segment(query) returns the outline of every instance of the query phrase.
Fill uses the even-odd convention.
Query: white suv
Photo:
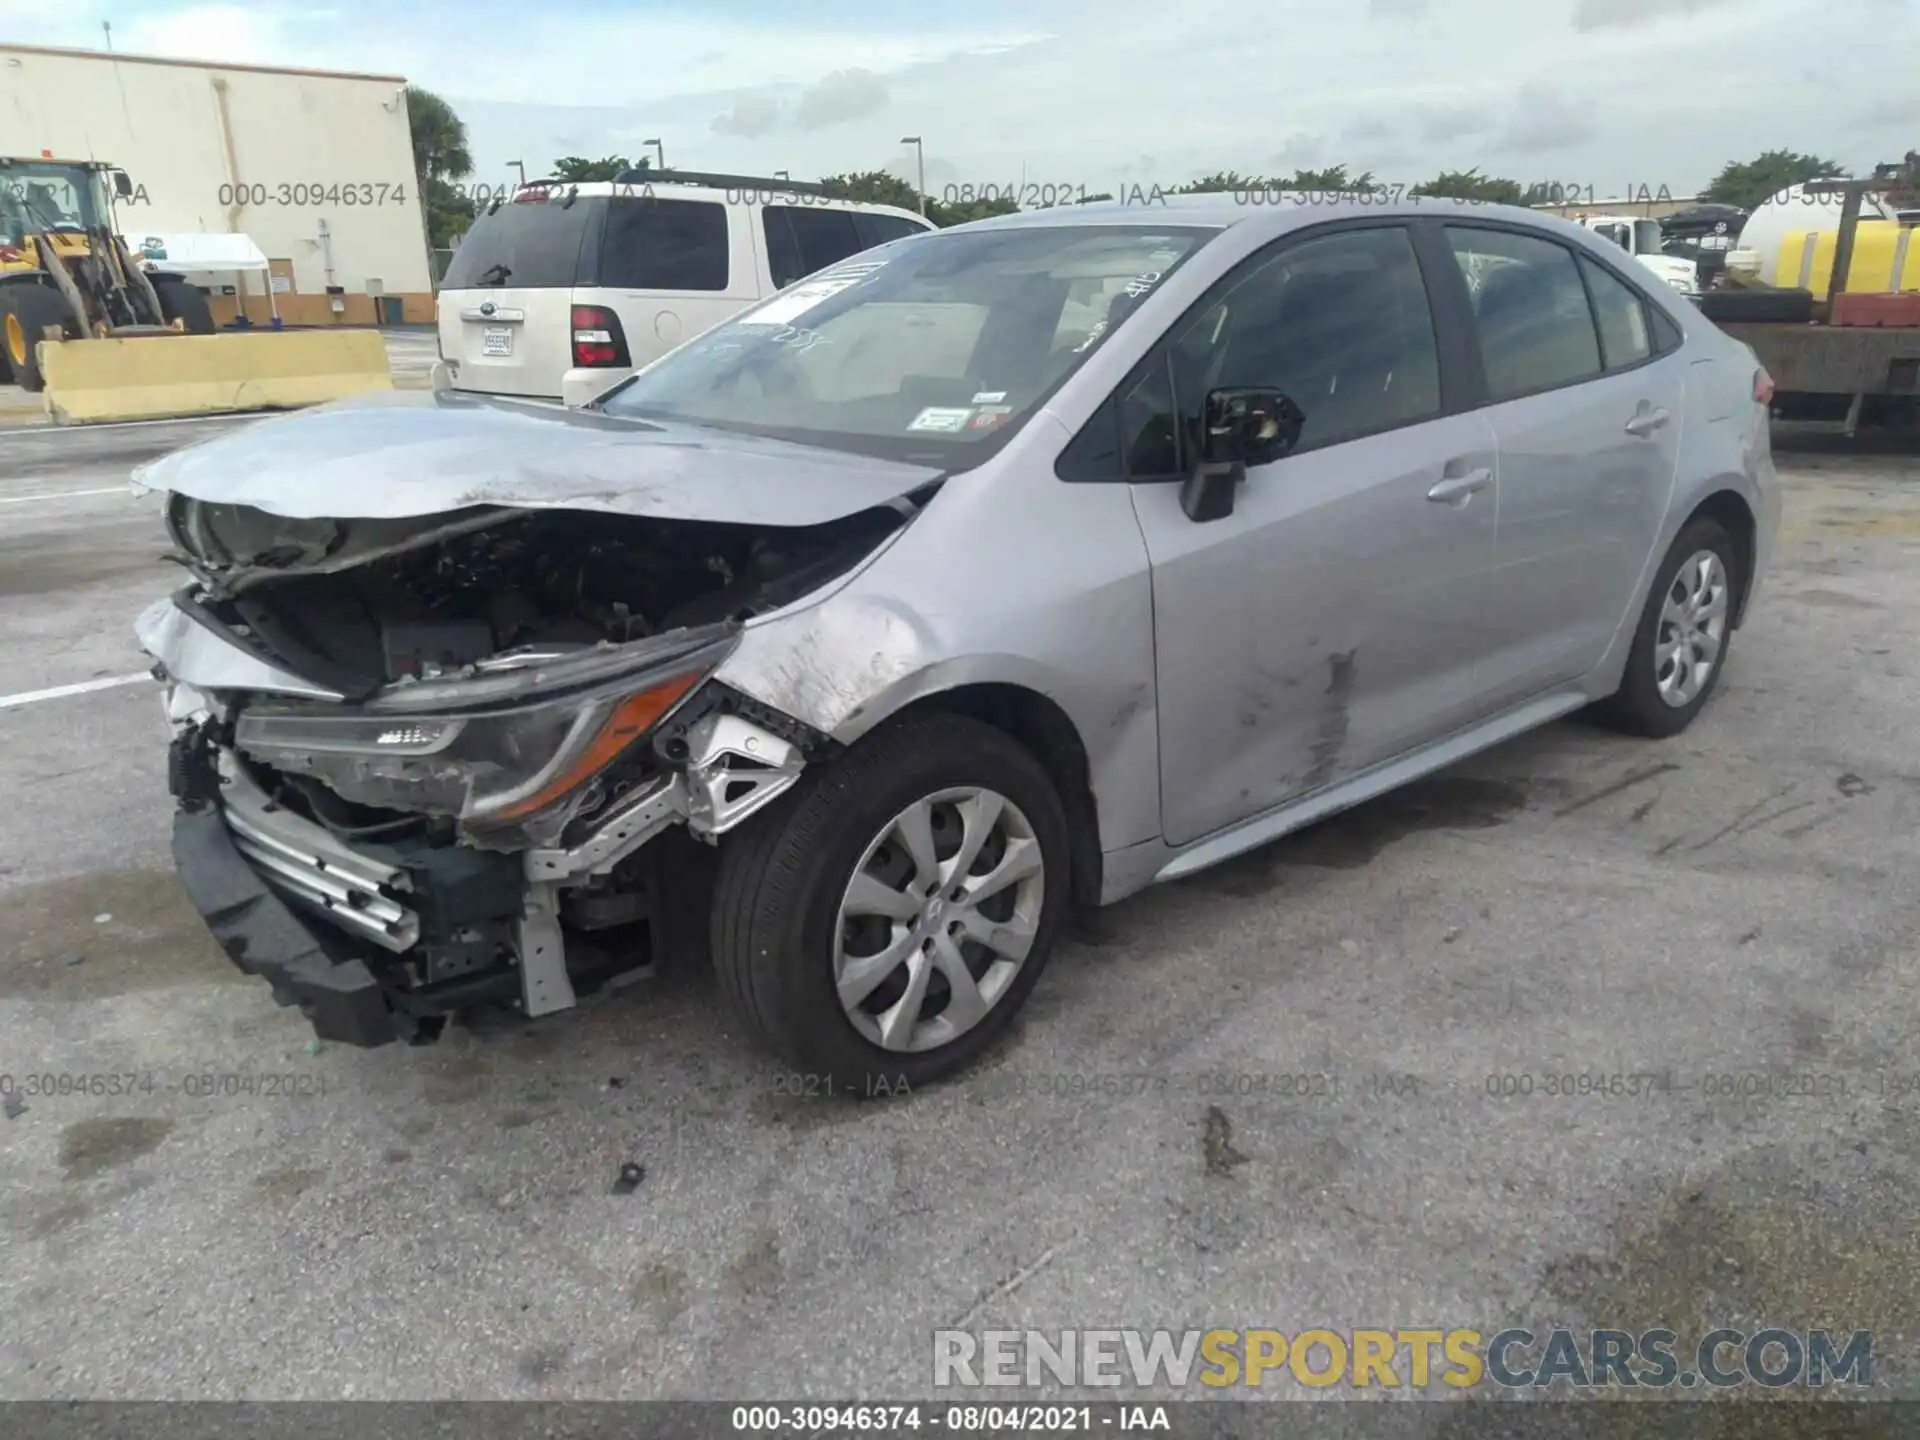
[[[776,179],[679,172],[631,172],[619,182],[531,184],[480,214],[454,253],[437,298],[438,336],[446,383],[456,390],[583,404],[674,347],[807,275],[863,251],[934,227],[911,210],[830,199],[819,188]]]

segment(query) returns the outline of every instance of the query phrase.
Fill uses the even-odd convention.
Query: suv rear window
[[[597,284],[614,288],[675,291],[725,291],[729,282],[729,247],[727,214],[720,203],[649,197],[612,199],[609,204]]]
[[[558,200],[501,204],[497,210],[480,214],[454,251],[440,289],[447,290],[486,288],[572,288],[577,282],[583,244],[605,211],[605,200],[577,199],[570,205]]]

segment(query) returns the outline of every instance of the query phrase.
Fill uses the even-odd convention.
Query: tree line
[[[446,101],[421,87],[409,86],[408,103],[417,180],[431,246],[445,249],[472,223],[473,204],[456,185],[474,172],[465,125]],[[1847,178],[1852,173],[1829,158],[1781,149],[1767,151],[1752,160],[1729,162],[1697,198],[1703,202],[1734,205],[1749,211],[1787,187],[1822,178]],[[911,183],[883,169],[829,175],[816,182],[832,197],[920,211],[942,227],[1018,211],[1014,197],[1001,196],[957,201],[922,195]],[[1173,185],[1142,187],[1163,195],[1241,192],[1371,192],[1383,186],[1371,170],[1352,175],[1344,164],[1316,169],[1297,169],[1289,176],[1244,175],[1229,169]],[[1412,196],[1525,205],[1558,203],[1570,197],[1554,182],[1524,182],[1471,169],[1446,171],[1405,191]],[[634,161],[618,155],[593,159],[577,156],[559,157],[545,177],[577,183],[614,179],[623,172],[652,169],[646,156]],[[1114,198],[1110,192],[1079,197],[1079,204]]]

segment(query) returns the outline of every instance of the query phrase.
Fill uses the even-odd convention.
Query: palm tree
[[[473,172],[466,128],[447,101],[422,87],[409,85],[406,91],[412,148],[417,176],[423,183],[429,179],[454,180],[465,178]]]
[[[474,170],[465,126],[446,100],[421,87],[408,85],[406,93],[411,140],[416,173],[416,182],[430,247],[446,249],[471,223],[474,205],[451,182],[470,176]]]

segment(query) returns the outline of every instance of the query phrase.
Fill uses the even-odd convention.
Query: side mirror
[[[113,185],[116,196],[123,200],[132,198],[135,192],[134,186],[126,172],[122,170],[114,170],[113,175]]]
[[[1245,479],[1247,467],[1272,463],[1290,452],[1298,443],[1306,418],[1296,403],[1279,390],[1255,387],[1217,389],[1208,394],[1204,405],[1199,463],[1183,483],[1181,505],[1188,517],[1200,524],[1232,514],[1238,484]]]
[[[1290,396],[1274,388],[1246,387],[1217,389],[1207,394],[1204,410],[1201,460],[1210,464],[1240,463],[1251,468],[1281,459],[1297,445],[1307,418]]]

